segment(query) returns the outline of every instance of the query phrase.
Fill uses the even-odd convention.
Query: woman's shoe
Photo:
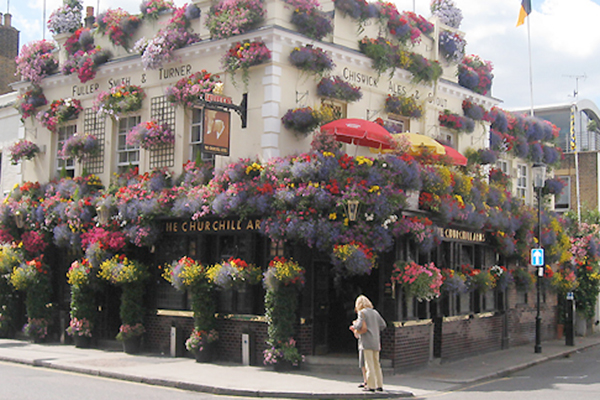
[[[382,391],[384,390],[380,387],[381,388],[374,389],[377,391]]]
[[[367,386],[366,385],[365,383],[362,383],[358,385],[359,388],[363,388]]]
[[[368,392],[375,392],[375,389],[371,389],[367,387],[365,387],[364,386],[363,391]]]

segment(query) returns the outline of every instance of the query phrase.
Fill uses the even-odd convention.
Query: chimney
[[[4,16],[4,26],[9,27],[11,26],[12,15],[10,13],[6,13]]]
[[[86,28],[90,28],[91,29],[95,21],[94,12],[94,7],[90,6],[86,6],[86,16],[84,20],[84,24]]]

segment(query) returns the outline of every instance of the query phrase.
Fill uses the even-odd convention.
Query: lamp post
[[[536,190],[538,202],[538,232],[537,236],[538,240],[538,248],[541,248],[541,235],[542,231],[541,216],[541,210],[542,190],[545,183],[546,165],[541,163],[532,165],[533,185]],[[542,353],[541,342],[541,317],[540,313],[541,291],[541,280],[544,274],[544,265],[537,267],[537,280],[536,284],[537,288],[537,302],[535,326],[535,340],[534,353]]]

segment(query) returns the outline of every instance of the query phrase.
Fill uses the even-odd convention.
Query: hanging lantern
[[[25,223],[25,213],[19,210],[17,210],[14,214],[15,223],[18,229],[19,228],[20,229],[24,227]]]
[[[108,224],[110,216],[110,209],[109,207],[105,205],[101,205],[96,208],[99,223],[103,225],[104,225]]]

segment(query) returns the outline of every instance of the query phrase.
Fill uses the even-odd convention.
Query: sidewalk
[[[588,337],[576,337],[574,346],[565,346],[564,340],[542,342],[542,353],[534,354],[533,345],[489,353],[450,363],[444,363],[404,374],[384,376],[384,392],[364,393],[356,386],[361,380],[359,369],[354,375],[321,375],[302,370],[290,373],[279,373],[266,368],[223,363],[211,364],[200,364],[189,358],[174,358],[157,355],[128,355],[122,352],[94,349],[78,349],[73,346],[56,344],[35,344],[18,340],[0,339],[0,361],[12,362],[150,384],[217,394],[257,397],[339,399],[362,398],[389,398],[431,395],[454,387],[508,374],[554,358],[562,357],[574,352],[600,344],[600,334]]]

